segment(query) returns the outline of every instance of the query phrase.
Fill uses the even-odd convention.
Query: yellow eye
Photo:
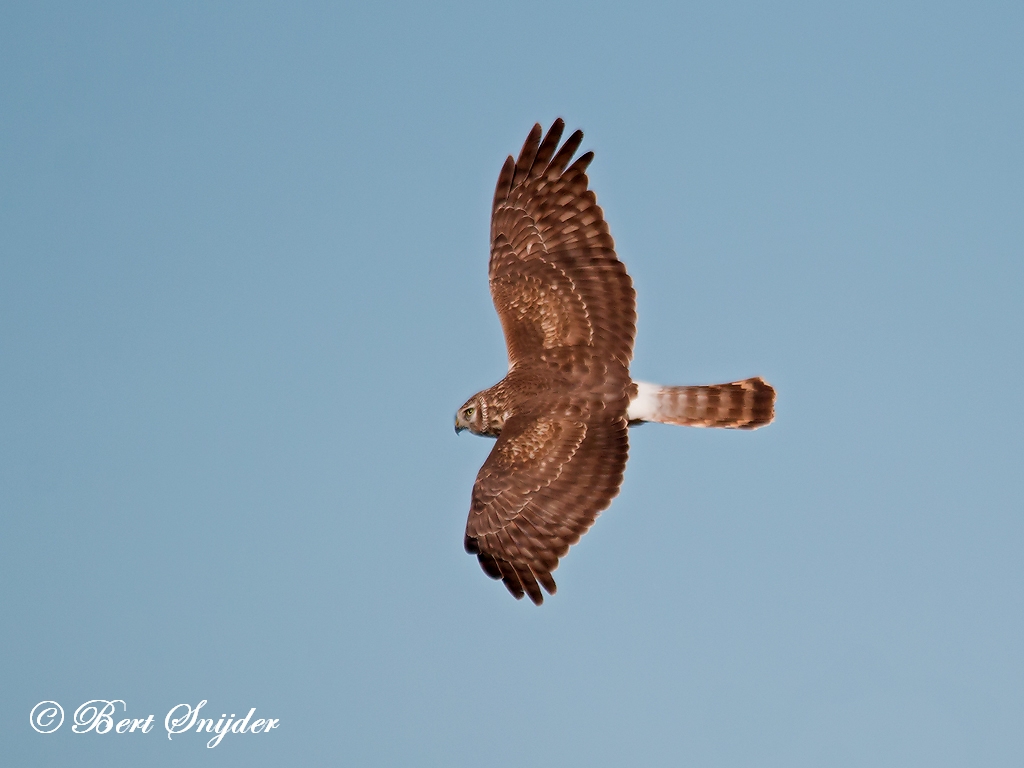
[[[465,409],[464,413],[465,419],[471,419],[475,411],[475,407],[469,407]]]

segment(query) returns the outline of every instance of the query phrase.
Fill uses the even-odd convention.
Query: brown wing
[[[476,555],[485,573],[500,580],[518,600],[526,593],[537,606],[544,601],[539,584],[551,595],[557,590],[551,574],[571,545],[575,544],[619,491],[628,454],[627,422],[620,409],[606,409],[601,402],[574,401],[569,395],[509,419],[476,479],[465,539],[466,551]]]
[[[492,210],[490,276],[492,297],[503,326],[511,367],[538,360],[547,349],[580,345],[592,347],[598,356],[615,360],[627,367],[631,359],[636,320],[635,295],[629,276],[614,252],[614,243],[594,193],[588,189],[586,170],[594,155],[590,151],[568,165],[583,138],[582,131],[575,131],[556,153],[565,123],[558,118],[541,142],[541,125],[534,125],[516,161],[509,155],[499,176]]]

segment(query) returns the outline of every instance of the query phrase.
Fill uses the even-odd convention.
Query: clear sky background
[[[1021,382],[1024,321],[1024,11],[1019,3],[885,3],[547,4],[5,4],[0,11],[0,746],[7,765],[424,766],[1020,766],[1024,760],[1024,509]],[[560,117],[585,130],[592,182],[639,295],[635,377],[665,383],[708,383],[761,375],[778,387],[777,423],[753,433],[646,426],[633,432],[623,492],[556,572],[560,591],[540,608],[514,600],[461,549],[472,482],[492,443],[451,429],[456,407],[505,373],[504,343],[486,286],[489,205],[499,167],[535,123]],[[208,699],[207,714],[248,712],[282,721],[270,735],[230,736],[212,751],[193,733],[166,740],[162,718],[173,705]],[[72,711],[88,699],[125,699],[129,717],[157,716],[151,734],[71,734]],[[29,709],[44,698],[61,702],[69,720],[48,737],[29,728]]]

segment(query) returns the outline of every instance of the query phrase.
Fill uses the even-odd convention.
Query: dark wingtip
[[[543,129],[540,123],[535,123],[528,135],[524,143],[516,162],[517,171],[528,171],[530,166],[532,165],[533,159],[540,144]]]
[[[495,206],[506,199],[511,189],[515,171],[515,159],[509,154],[501,170],[496,186],[494,198],[494,204]]]
[[[549,168],[556,173],[561,174],[569,163],[570,160],[582,142],[583,136],[583,132],[577,129],[563,144],[549,164]]]
[[[507,575],[503,576],[502,580],[505,586],[515,599],[520,600],[524,597],[525,591],[517,576],[513,575]]]
[[[566,173],[581,172],[585,172],[588,167],[594,158],[594,151],[588,151],[582,155],[567,169]]]

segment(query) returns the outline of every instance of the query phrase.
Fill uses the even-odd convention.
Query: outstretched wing
[[[539,410],[510,417],[478,475],[474,488],[465,539],[466,552],[476,555],[485,573],[502,581],[517,600],[527,594],[537,606],[544,601],[540,586],[553,595],[557,587],[551,574],[571,545],[575,544],[619,491],[628,454],[627,422],[621,409],[606,409],[602,403],[578,401],[567,395]]]
[[[590,346],[598,357],[629,367],[635,333],[635,295],[630,278],[615,253],[613,241],[594,193],[588,189],[586,170],[594,155],[590,151],[568,165],[584,137],[578,130],[558,149],[565,124],[559,117],[541,141],[541,125],[534,125],[517,160],[508,156],[497,183],[492,212],[489,276],[492,296],[504,330],[511,369],[523,363],[540,361],[549,349],[571,346]]]

